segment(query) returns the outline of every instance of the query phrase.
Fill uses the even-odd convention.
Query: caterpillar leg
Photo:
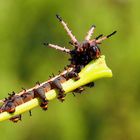
[[[9,119],[11,121],[15,123],[18,123],[16,122],[21,121],[21,115],[17,115]]]
[[[63,81],[62,76],[60,80],[60,77],[56,78],[55,80],[51,81],[51,85],[53,89],[54,88],[58,89],[59,93],[57,98],[61,101],[63,102],[65,100],[65,96],[67,96],[63,93],[65,92],[63,89],[61,83],[63,82],[61,81],[62,79]]]
[[[85,90],[84,87],[80,87],[76,89],[72,92],[76,93],[80,93],[80,94]],[[91,87],[89,88],[94,87],[94,82],[93,82],[86,84],[85,87]]]
[[[85,89],[82,87],[80,87],[76,89],[72,92],[76,93],[80,93],[81,94]]]
[[[32,113],[30,109],[29,111],[29,115],[32,116]]]
[[[89,87],[91,87],[89,88],[94,87],[95,83],[94,85],[94,82],[90,82],[92,83],[89,83],[84,86]]]
[[[67,80],[71,78],[74,78],[75,80],[79,80],[80,78],[77,72],[73,71],[66,73],[64,76]]]
[[[35,89],[34,90],[35,96],[40,98],[41,100],[41,104],[40,105],[43,110],[47,110],[48,108],[48,100],[47,100],[45,95],[45,91],[43,87],[39,87]]]

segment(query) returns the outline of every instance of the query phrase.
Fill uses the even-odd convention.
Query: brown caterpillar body
[[[92,35],[95,28],[95,26],[92,26],[87,34],[84,41],[82,43],[78,42],[74,35],[72,33],[69,29],[66,24],[59,15],[56,15],[57,18],[63,26],[66,31],[70,37],[72,39],[71,40],[70,44],[75,48],[72,50],[60,47],[60,46],[47,43],[44,43],[44,45],[48,45],[48,46],[69,54],[71,58],[69,59],[70,63],[68,66],[64,71],[59,73],[59,75],[55,76],[47,81],[41,84],[38,82],[36,86],[32,88],[27,90],[23,89],[23,91],[17,94],[13,93],[8,95],[10,96],[1,101],[3,101],[2,107],[1,105],[0,109],[0,113],[5,111],[9,113],[14,113],[16,109],[16,107],[29,101],[35,98],[39,98],[40,100],[40,105],[43,110],[47,110],[48,108],[48,101],[46,98],[45,93],[53,89],[57,89],[59,93],[58,94],[58,98],[60,101],[64,101],[65,94],[63,93],[65,92],[61,84],[68,80],[72,78],[76,80],[80,79],[79,78],[78,74],[84,66],[88,64],[91,60],[96,59],[100,57],[101,53],[100,49],[98,45],[104,40],[116,33],[116,31],[106,36],[102,36],[102,34],[95,38],[91,40],[90,41],[91,35]],[[9,119],[14,122],[19,122],[17,121],[21,120],[21,115],[17,115]],[[73,92],[80,93],[84,90],[83,86],[74,90]],[[86,85],[85,86],[89,87],[93,87],[94,83],[93,82]],[[31,112],[29,110],[29,112],[31,116]]]
[[[41,84],[38,85],[28,90],[24,90],[18,94],[12,93],[14,94],[9,94],[9,97],[2,101],[4,102],[2,106],[0,108],[0,112],[4,112],[5,111],[10,113],[14,113],[16,108],[16,106],[20,105],[29,101],[35,98],[39,98],[41,102],[40,105],[40,106],[43,110],[47,110],[48,108],[48,101],[45,96],[45,92],[49,92],[47,91],[54,89],[58,89],[59,93],[58,95],[58,99],[61,101],[65,101],[64,100],[65,95],[62,87],[61,84],[70,79],[67,75],[66,77],[66,73],[70,73],[72,69],[71,68],[69,69],[64,71],[58,75]],[[20,120],[21,120],[21,115],[17,115],[11,118],[10,119],[10,120],[16,123],[17,122]],[[65,74],[65,78],[64,76]]]

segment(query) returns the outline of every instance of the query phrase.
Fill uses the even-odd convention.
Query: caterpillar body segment
[[[64,77],[68,80],[70,78],[74,78],[76,80],[80,79],[79,78],[78,73],[73,70],[73,71],[68,72],[64,74]]]
[[[45,90],[42,86],[40,87],[39,87],[35,89],[34,90],[35,97],[37,97],[41,99],[41,103],[40,106],[41,106],[43,110],[47,110],[48,108],[48,100],[46,98],[45,94]]]
[[[13,94],[9,94],[9,96],[6,100],[5,102],[1,107],[1,112],[5,112],[4,111],[11,113],[14,113],[17,106],[23,104],[24,102],[21,96],[20,95],[16,95],[15,93]],[[11,118],[9,119],[14,122],[18,122],[18,120],[21,120],[21,115],[16,115],[18,116],[15,116]]]
[[[19,95],[14,95],[12,98],[12,100],[15,106],[17,106],[24,103],[24,102],[23,98]]]
[[[34,92],[35,91],[29,91],[27,92],[26,92],[22,94],[21,95],[22,98],[24,102],[28,102],[29,101],[35,97]]]
[[[63,88],[62,87],[61,83],[66,81],[66,80],[63,76],[63,79],[61,75],[60,77],[59,77],[52,81],[50,83],[53,89],[55,88],[59,91],[58,98],[59,100],[63,102],[64,100],[65,95],[64,92],[65,92]]]
[[[46,82],[48,83],[43,84],[42,87],[44,88],[45,92],[49,92],[47,91],[51,90],[51,86],[50,83]]]
[[[11,113],[15,112],[15,109],[16,107],[12,100],[8,99],[7,99],[3,105],[1,107],[1,112],[7,111],[5,112]]]

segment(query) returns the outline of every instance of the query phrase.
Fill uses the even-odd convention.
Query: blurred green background
[[[66,1],[62,0],[58,1],[54,0],[0,0],[0,69],[0,98],[6,97],[9,92],[13,91],[17,92],[21,90],[21,87],[28,88],[33,86],[35,82],[39,80],[41,82],[45,81],[52,72],[57,74],[58,70],[62,70],[64,66],[68,64],[68,56],[58,51],[49,48],[45,48],[42,44],[46,40],[52,43],[67,47],[69,47],[69,39],[62,27],[55,17],[55,13],[59,13],[68,24],[77,38],[82,41],[88,30],[92,24],[96,25],[95,37],[96,36],[101,33],[108,34],[117,29],[118,33],[110,39],[104,41],[101,47],[102,53],[105,54],[108,66],[112,69],[114,76],[110,79],[102,79],[95,82],[96,86],[90,89],[86,89],[82,95],[77,95],[76,99],[70,94],[66,97],[66,101],[62,104],[56,100],[50,102],[48,111],[44,112],[39,108],[34,109],[32,112],[33,116],[31,118],[27,112],[23,116],[23,121],[16,124],[6,121],[0,123],[0,140],[6,140],[10,139],[17,140],[27,140],[31,139],[38,140],[140,140],[140,73],[139,75],[140,65],[140,41],[139,37],[140,27],[140,0],[76,0]]]

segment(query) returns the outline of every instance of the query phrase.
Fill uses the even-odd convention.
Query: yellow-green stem
[[[102,55],[100,58],[94,61],[92,61],[82,69],[80,73],[79,72],[80,79],[76,81],[72,79],[69,80],[63,83],[62,86],[65,92],[65,94],[72,91],[77,88],[81,86],[83,86],[98,79],[106,77],[112,77],[112,72],[107,66],[105,60],[105,56]],[[16,115],[18,115],[30,110],[39,105],[40,102],[39,99],[35,98],[36,99],[32,99],[32,100],[25,103],[16,107],[16,111],[15,112],[11,114],[7,112],[0,113],[0,121],[3,121],[8,119]],[[46,97],[49,101],[50,100],[54,99],[57,95],[57,90],[51,90],[46,93]]]

